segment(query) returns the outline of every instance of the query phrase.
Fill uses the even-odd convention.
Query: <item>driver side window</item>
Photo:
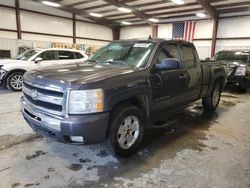
[[[170,44],[162,48],[159,54],[157,59],[157,63],[159,63],[164,59],[168,58],[172,58],[176,59],[180,61],[180,55],[178,49],[178,47],[176,45]]]

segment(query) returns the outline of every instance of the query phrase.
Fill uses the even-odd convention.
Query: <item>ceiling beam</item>
[[[221,14],[226,13],[241,12],[245,12],[250,10],[250,8],[248,7],[237,7],[235,8],[234,6],[233,8],[221,9],[217,11]]]
[[[133,14],[137,17],[145,21],[150,24],[153,24],[149,21],[147,20],[152,17],[150,17],[150,16],[143,12],[131,6],[130,6],[123,2],[116,0],[104,0],[104,1],[117,7],[121,7],[129,9],[133,12],[130,13]]]
[[[207,0],[196,0],[203,8],[208,14],[211,18],[216,19],[218,18],[218,15],[215,9],[210,4]]]
[[[89,3],[94,2],[99,0],[89,0],[87,1],[82,1],[69,4],[67,5],[70,6],[78,6]]]
[[[90,20],[98,24],[108,26],[106,27],[111,27],[111,29],[113,25],[117,25],[116,23],[110,20],[108,20],[104,18],[100,18],[92,17],[86,12],[72,7],[67,5],[62,5],[61,3],[61,6],[56,8],[57,9],[72,13],[73,14],[82,16],[89,19]],[[44,0],[31,0],[35,2],[41,3]]]
[[[217,10],[217,14],[224,13],[236,12],[245,11],[249,10],[250,2],[250,1],[245,1],[247,2],[238,3],[240,2],[228,4],[227,5],[223,4],[214,6]],[[179,10],[178,11],[174,10],[165,12],[157,13],[152,14],[152,16],[162,16],[164,17],[159,17],[157,18],[161,20],[163,19],[174,18],[173,14],[179,14],[176,18],[185,17],[187,16],[185,15],[180,15],[187,12],[187,15],[194,16],[196,14],[191,12],[199,12],[203,10],[202,8],[191,8],[193,9]],[[137,22],[140,20],[130,21],[130,19],[134,19],[137,17],[129,15],[126,17],[116,18],[112,18],[112,15],[109,16],[106,16],[109,18],[115,21],[121,20],[125,20],[134,23],[132,22]],[[244,6],[242,7],[237,7],[238,6]],[[236,5],[237,8],[235,8]]]
[[[112,5],[108,4],[99,4],[99,5],[84,7],[86,8],[82,8],[79,10],[84,11],[96,9],[110,7],[112,7]]]

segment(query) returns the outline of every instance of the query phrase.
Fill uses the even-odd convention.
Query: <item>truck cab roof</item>
[[[161,38],[149,39],[145,39],[146,38],[142,39],[127,39],[117,40],[113,42],[150,42],[159,43],[166,42],[180,44],[193,45],[193,43],[187,41],[181,40],[176,40],[174,39],[168,40]]]

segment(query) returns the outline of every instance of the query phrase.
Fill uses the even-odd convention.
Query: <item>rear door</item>
[[[59,50],[58,53],[58,62],[56,63],[61,64],[63,64],[77,62],[75,55],[73,51],[61,50]]]
[[[183,63],[185,66],[187,73],[187,90],[188,90],[186,98],[188,103],[189,100],[190,101],[195,100],[199,97],[202,85],[202,73],[201,64],[199,60],[198,56],[194,47],[194,46],[187,44],[182,44],[181,46],[181,50],[183,58]]]

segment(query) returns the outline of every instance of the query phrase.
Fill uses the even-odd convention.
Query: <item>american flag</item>
[[[179,22],[173,23],[172,38],[175,39],[184,40],[192,42],[194,38],[195,27],[195,23],[197,23],[194,21],[188,21],[184,22]]]

